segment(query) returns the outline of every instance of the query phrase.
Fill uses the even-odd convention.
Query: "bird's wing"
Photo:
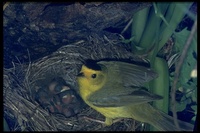
[[[114,61],[101,61],[97,63],[104,66],[108,69],[108,80],[112,80],[112,82],[122,82],[124,86],[141,86],[146,82],[148,82],[153,79],[157,77],[159,75],[152,70],[146,67],[140,66],[133,64],[124,62]]]
[[[113,87],[114,86],[108,85],[105,86],[107,87],[104,87],[97,91],[91,95],[90,96],[88,100],[94,105],[96,106],[103,107],[117,107],[124,106],[130,104],[140,104],[149,102],[157,100],[162,99],[162,97],[158,95],[151,93],[143,89],[139,88],[132,88],[132,87],[121,89],[116,89],[119,87],[121,88],[120,85],[116,85],[117,88],[114,89],[110,87]],[[113,89],[112,91],[108,90],[110,89]]]
[[[110,62],[104,61],[100,61],[102,62],[98,62],[98,64],[107,69],[107,76],[106,82],[102,88],[94,93],[90,95],[90,96],[88,100],[96,106],[107,107],[112,107],[123,106],[129,104],[139,104],[148,102],[160,99],[162,98],[161,96],[154,94],[151,93],[142,89],[141,88],[142,84],[151,80],[158,76],[157,75],[157,74],[151,70],[145,67],[139,66],[132,64],[123,62],[113,61],[108,61]]]

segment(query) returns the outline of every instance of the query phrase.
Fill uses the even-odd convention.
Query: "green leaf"
[[[186,107],[189,102],[185,102],[181,103],[177,102],[176,105],[176,111],[178,112],[179,111],[183,111]]]

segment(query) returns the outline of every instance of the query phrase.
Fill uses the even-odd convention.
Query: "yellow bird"
[[[90,61],[83,65],[80,72],[77,76],[77,80],[79,87],[79,91],[80,95],[85,102],[87,104],[91,107],[105,116],[105,123],[107,126],[112,125],[114,119],[119,118],[132,118],[139,121],[151,124],[159,130],[164,131],[176,131],[178,130],[174,124],[172,117],[158,110],[151,106],[148,102],[161,99],[162,97],[158,95],[149,92],[144,89],[143,84],[157,77],[158,76],[155,72],[148,68],[141,66],[135,65],[131,63],[122,62],[118,61],[104,61],[94,62]],[[193,125],[182,121],[178,121],[182,130],[193,130]]]

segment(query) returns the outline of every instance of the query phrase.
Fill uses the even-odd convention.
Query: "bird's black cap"
[[[101,71],[102,69],[101,68],[97,63],[97,61],[91,60],[86,60],[85,62],[85,66],[91,69]]]

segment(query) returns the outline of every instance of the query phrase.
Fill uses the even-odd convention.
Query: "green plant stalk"
[[[150,7],[146,7],[148,8],[145,8],[141,10],[134,14],[133,18],[131,19],[133,19],[132,26],[132,38],[134,35],[134,40],[137,44],[140,40],[142,35],[145,28],[145,26],[147,22],[148,15],[149,13]]]
[[[134,49],[134,45],[135,44],[139,44],[136,46],[140,46],[139,47],[144,49],[140,50],[139,50],[135,48],[137,50],[133,51],[138,54],[146,54],[153,46],[155,41],[156,27],[160,25],[162,21],[163,20],[159,17],[162,16],[162,13],[165,13],[168,8],[169,4],[167,3],[163,3],[165,4],[158,4],[162,7],[159,8],[158,6],[158,9],[162,8],[161,12],[160,10],[155,10],[158,11],[156,15],[154,11],[155,7],[156,6],[150,8],[149,13],[145,12],[147,13],[144,15],[149,15],[148,19],[148,23],[143,23],[143,25],[142,29],[144,28],[145,27],[144,31],[141,32],[141,29],[139,29],[140,27],[136,24],[138,23],[132,23],[132,31],[136,28],[138,29],[137,32],[140,31],[139,33],[140,33],[141,37],[140,38],[136,38],[134,39],[134,44],[133,44],[132,45]],[[136,22],[140,23],[142,22],[138,21]],[[143,18],[145,17],[141,16],[139,16]],[[136,34],[138,33],[134,33],[132,34]],[[143,13],[139,14],[142,15],[142,14]],[[148,17],[146,16],[145,16],[146,18]],[[153,4],[155,5],[155,3]],[[141,34],[142,33],[142,36]]]
[[[168,26],[164,28],[161,25],[161,30],[163,30],[162,34],[161,32],[160,40],[158,46],[159,44],[158,50],[160,50],[165,44],[170,37],[174,32],[179,23],[181,22],[185,14],[185,12],[182,12],[180,9],[180,8],[187,9],[185,8],[189,9],[189,7],[190,7],[192,3],[182,3],[181,5],[178,3],[171,3],[168,11],[166,15],[167,19],[169,16],[170,20],[167,22],[169,22],[169,26]],[[170,16],[171,12],[172,14],[171,19]]]
[[[154,8],[156,16],[161,18],[164,22],[165,24],[169,25],[167,21],[165,19],[163,15],[164,14],[166,13],[168,8],[169,8],[169,3],[157,3],[157,6],[156,3],[153,3]]]
[[[144,49],[140,48],[142,49],[138,49],[138,47],[137,47],[143,33],[146,25],[149,13],[150,7],[146,7],[148,8],[144,8],[143,10],[139,11],[135,14],[134,15],[132,19],[133,19],[132,26],[132,32],[131,34],[133,38],[134,36],[134,40],[131,43],[133,53],[137,54],[141,54],[139,53]]]
[[[176,6],[176,4],[174,4],[170,3],[166,12],[164,18],[167,22],[166,24],[165,21],[163,21],[160,27],[161,33],[161,35],[167,26],[169,29],[169,22],[172,17],[172,16],[174,12],[174,10]]]
[[[143,32],[142,38],[139,43],[139,46],[142,47],[146,48],[145,54],[153,45],[154,45],[157,27],[160,27],[160,25],[162,21],[161,17],[159,16],[163,16],[162,13],[165,13],[168,8],[169,4],[161,4],[159,3],[157,4],[158,6],[155,5],[155,3],[152,4],[155,6],[151,7],[151,9],[149,15],[149,20],[145,28],[145,32]],[[162,9],[162,10],[159,9],[163,8]],[[159,10],[154,10],[157,9]],[[156,7],[158,8],[155,8]]]
[[[148,23],[146,25],[145,30],[142,35],[142,39],[140,39],[139,46],[146,49],[145,53],[152,45],[153,40],[154,42],[155,32],[156,34],[155,29],[157,23],[155,22],[158,22],[160,18],[159,18],[155,15],[153,7],[151,7],[148,19]]]
[[[151,51],[148,56],[151,62],[151,64],[154,64],[154,60],[157,55],[157,54],[159,51],[160,50],[159,45],[159,40],[161,40],[165,37],[161,36],[160,37],[160,33],[163,33],[164,29],[164,28],[169,27],[169,24],[164,23],[164,21],[163,21],[160,23],[157,22],[155,32],[156,30],[155,38],[154,36],[155,40],[154,50]],[[173,12],[175,7],[176,6],[172,4],[166,5],[165,10],[164,11],[164,7],[162,6],[165,6],[158,3],[157,6],[154,2],[154,8],[156,11],[154,12],[157,12],[157,17],[158,17],[162,16],[161,12],[166,13],[166,15],[165,15],[168,19],[171,18]],[[162,11],[159,11],[159,9],[162,9]],[[164,45],[167,41],[163,44],[164,47]]]
[[[159,74],[159,77],[150,82],[150,87],[153,88],[152,91],[153,93],[163,96],[163,99],[158,101],[155,101],[153,104],[153,106],[160,110],[161,110],[166,113],[168,113],[169,99],[169,75],[168,66],[165,60],[161,58],[157,57],[155,59],[155,64],[153,64],[152,68],[153,66],[154,70]],[[152,127],[149,128],[152,128],[150,129],[155,131],[156,129]]]
[[[167,62],[164,59],[157,57],[156,56],[155,61],[156,63],[152,66],[154,69],[159,75],[159,77],[155,79],[151,82],[150,83],[151,87],[155,88],[152,91],[157,94],[163,96],[163,100],[156,101],[154,104],[156,108],[160,109],[166,113],[168,113],[169,97],[169,75],[168,66]]]

